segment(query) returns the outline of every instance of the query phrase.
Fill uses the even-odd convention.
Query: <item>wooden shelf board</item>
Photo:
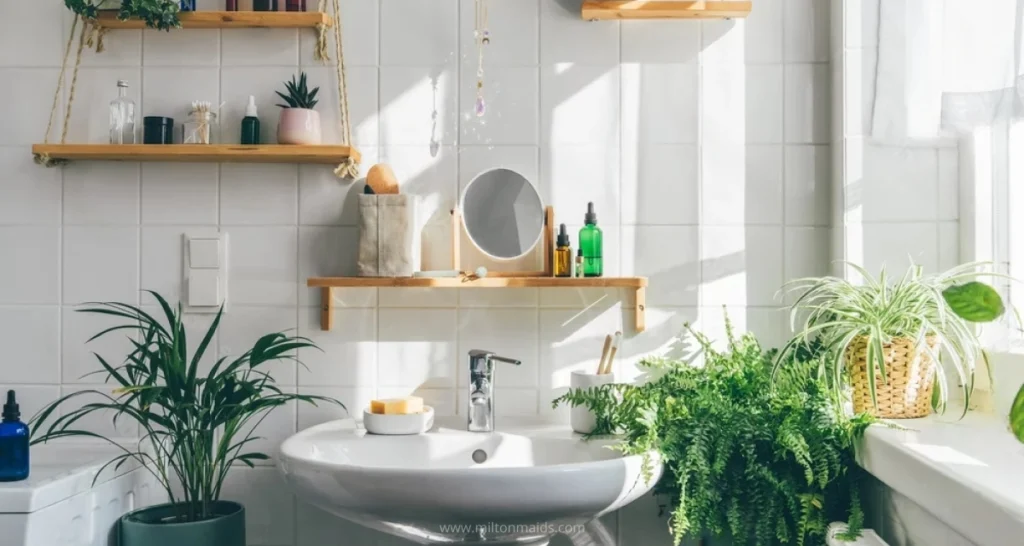
[[[334,305],[333,290],[340,288],[447,288],[453,289],[472,288],[621,288],[635,291],[635,297],[631,306],[634,316],[634,330],[639,333],[645,331],[646,293],[648,279],[644,277],[561,278],[533,276],[527,277],[505,277],[468,278],[385,278],[363,277],[329,277],[309,278],[306,286],[321,289],[321,330],[330,331],[334,325]]]
[[[93,144],[37,144],[32,147],[33,154],[44,154],[54,159],[73,161],[80,160],[167,162],[285,163],[320,164],[337,164],[350,157],[360,159],[359,151],[349,146],[331,145],[310,146],[290,145],[265,145],[253,146],[231,145],[115,145]]]
[[[588,278],[524,277],[448,278],[418,278],[336,277],[309,278],[306,286],[314,288],[356,288],[360,287],[417,288],[627,288],[642,288],[647,286],[647,278],[641,277],[619,278],[608,277]]]
[[[716,0],[584,0],[582,8],[582,17],[587,20],[652,19],[715,19],[747,17],[752,9],[752,1]]]
[[[315,28],[321,24],[330,26],[334,23],[328,14],[320,12],[253,12],[231,11],[198,11],[179,13],[182,28],[189,29],[259,28]],[[146,29],[144,21],[138,19],[118,20],[116,12],[101,12],[97,19],[98,25],[110,29]]]

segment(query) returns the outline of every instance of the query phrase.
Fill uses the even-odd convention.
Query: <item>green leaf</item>
[[[1022,386],[1018,392],[1013,402],[1010,413],[1010,427],[1014,435],[1020,442],[1024,443],[1024,386]]]
[[[1006,311],[1001,297],[993,287],[978,281],[972,281],[963,284],[950,286],[942,292],[945,301],[956,315],[971,322],[980,323],[992,322],[1000,317]]]

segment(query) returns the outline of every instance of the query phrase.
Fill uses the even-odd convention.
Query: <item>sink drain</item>
[[[478,449],[472,453],[472,458],[475,463],[480,464],[484,463],[487,460],[488,456],[486,452]]]

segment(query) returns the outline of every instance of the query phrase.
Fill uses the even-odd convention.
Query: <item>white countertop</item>
[[[30,451],[30,474],[28,479],[16,482],[0,482],[0,514],[21,513],[31,513],[86,491],[92,487],[98,471],[108,461],[121,452],[112,446],[93,443],[56,443],[33,446]],[[102,483],[138,468],[137,462],[126,462],[116,473],[111,466],[103,471],[96,483]]]
[[[891,488],[905,495],[968,539],[979,544],[1007,544],[1006,538],[1024,536],[1024,444],[1019,443],[1009,431],[1006,422],[992,416],[972,412],[958,422],[959,412],[951,409],[945,416],[933,416],[925,419],[898,421],[901,426],[914,430],[900,431],[876,425],[867,430],[858,457],[862,466]]]

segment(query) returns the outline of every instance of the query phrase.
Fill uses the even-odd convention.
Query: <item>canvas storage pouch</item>
[[[415,224],[416,212],[416,196],[402,194],[392,195],[372,195],[360,194],[359,199],[359,221],[360,233],[359,238],[358,275],[370,277],[410,277],[417,268],[417,241]]]

